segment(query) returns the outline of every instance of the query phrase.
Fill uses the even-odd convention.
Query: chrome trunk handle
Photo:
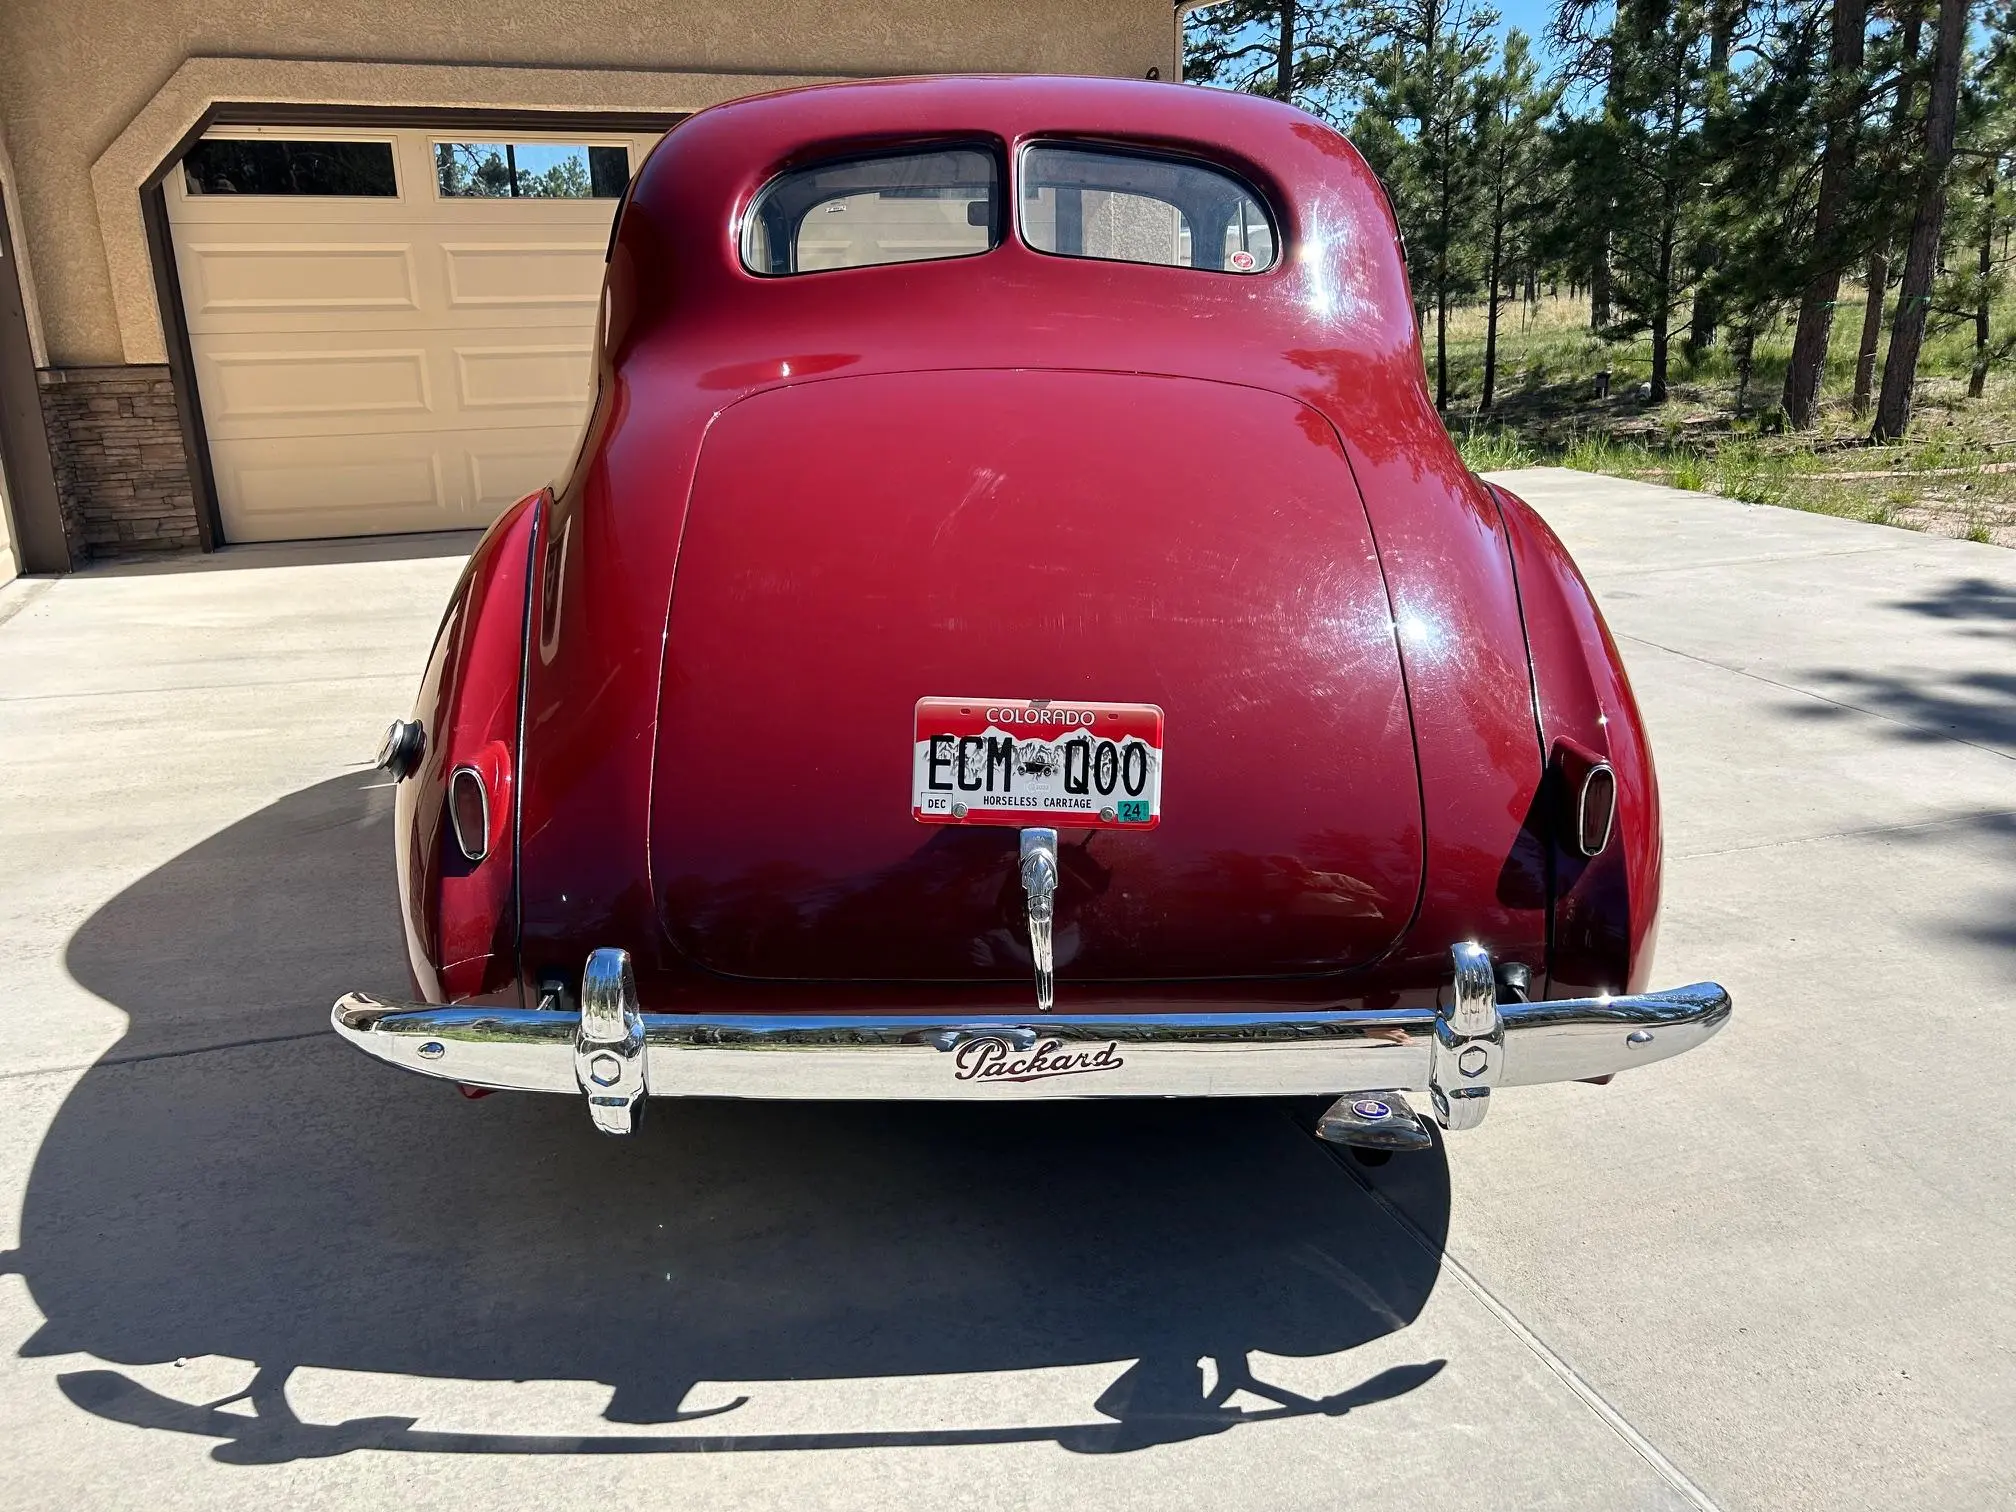
[[[1020,831],[1020,876],[1025,892],[1038,1010],[1050,1012],[1054,1003],[1054,955],[1053,934],[1054,904],[1059,878],[1056,829],[1031,828]]]

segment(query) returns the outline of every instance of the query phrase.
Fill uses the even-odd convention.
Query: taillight
[[[1556,759],[1568,810],[1566,817],[1573,843],[1583,857],[1594,858],[1609,844],[1617,807],[1617,781],[1609,762],[1575,741],[1563,739],[1556,743]]]
[[[448,800],[451,825],[459,851],[470,862],[480,862],[488,855],[490,847],[490,803],[488,791],[482,775],[471,765],[456,767],[450,778]]]
[[[1614,772],[1607,762],[1592,767],[1584,779],[1576,806],[1576,829],[1578,848],[1585,857],[1595,857],[1608,845],[1616,811],[1617,787]]]

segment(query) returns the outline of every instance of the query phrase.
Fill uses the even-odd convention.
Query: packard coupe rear
[[[1475,1126],[1500,1088],[1609,1076],[1701,1044],[1731,1011],[1719,986],[1648,992],[1662,852],[1654,769],[1624,672],[1583,579],[1533,510],[1463,467],[1427,395],[1397,231],[1378,184],[1346,140],[1295,109],[1239,94],[1091,79],[943,78],[814,87],[710,108],[672,131],[637,175],[610,244],[591,419],[569,477],[507,511],[478,545],[441,625],[412,720],[395,723],[380,759],[398,777],[398,874],[418,1003],[345,996],[334,1027],[381,1060],[471,1087],[579,1094],[600,1129],[632,1131],[652,1095],[844,1099],[1323,1095],[1325,1137],[1379,1149],[1431,1144],[1411,1094],[1447,1129]]]

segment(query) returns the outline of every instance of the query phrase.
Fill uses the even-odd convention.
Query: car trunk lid
[[[730,407],[711,427],[695,474],[669,613],[651,804],[651,884],[667,933],[689,959],[719,973],[771,979],[979,982],[1026,976],[1031,962],[1014,826],[921,824],[912,816],[913,718],[920,698],[1084,701],[1159,706],[1165,713],[1160,822],[1150,828],[1062,829],[1054,932],[1061,994],[1073,977],[1114,982],[1328,973],[1372,961],[1398,939],[1414,911],[1422,876],[1422,818],[1410,720],[1388,599],[1364,510],[1334,431],[1312,409],[1277,393],[1198,380],[1089,372],[979,370],[850,377],[767,390]]]

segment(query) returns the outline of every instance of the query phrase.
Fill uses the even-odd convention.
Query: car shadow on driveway
[[[373,775],[336,778],[287,797],[184,853],[109,902],[75,934],[66,961],[76,979],[129,1014],[128,1037],[80,1080],[43,1138],[23,1205],[21,1249],[7,1256],[46,1319],[21,1354],[88,1353],[114,1367],[217,1355],[254,1363],[251,1387],[223,1401],[180,1401],[108,1367],[58,1377],[73,1404],[122,1423],[220,1439],[216,1459],[260,1464],[369,1448],[492,1453],[700,1452],[1045,1441],[1086,1453],[1126,1451],[1289,1417],[1344,1414],[1427,1382],[1445,1362],[1431,1358],[1358,1377],[1339,1355],[1410,1324],[1435,1286],[1450,1197],[1443,1151],[1406,1158],[1410,1236],[1275,1103],[821,1104],[660,1101],[637,1140],[602,1139],[572,1099],[502,1095],[476,1102],[358,1055],[326,1030],[327,1003],[348,986],[399,992],[405,969],[391,897],[389,794]],[[421,1429],[411,1415],[307,1423],[289,1406],[287,1380],[299,1367],[473,1381],[589,1381],[612,1387],[604,1418],[638,1430],[529,1434]],[[936,1427],[913,1378],[1107,1364],[1111,1385],[1062,1422]],[[785,1382],[878,1380],[886,1425],[847,1431],[736,1431]],[[1313,1395],[1273,1383],[1281,1357],[1316,1358],[1339,1379]]]

